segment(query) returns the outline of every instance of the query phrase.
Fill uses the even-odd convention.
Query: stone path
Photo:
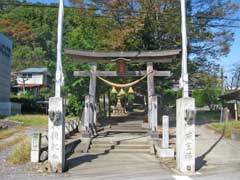
[[[198,170],[199,168],[199,172],[205,173],[206,172],[220,170],[220,171],[225,168],[239,168],[240,171],[240,142],[229,139],[224,138],[221,134],[217,133],[214,132],[214,131],[207,128],[203,125],[200,126],[196,126],[196,157],[197,155],[196,164]]]
[[[188,177],[189,176],[184,177],[180,176],[175,172],[168,169],[161,165],[158,159],[148,153],[116,153],[110,152],[106,153],[88,153],[84,154],[76,153],[70,157],[68,163],[70,168],[69,171],[63,174],[40,174],[33,172],[25,171],[26,167],[32,166],[30,164],[23,166],[11,167],[6,164],[4,158],[12,151],[9,149],[0,153],[0,180],[13,180],[17,179],[22,180],[51,180],[55,179],[64,180],[113,180],[121,180],[125,179],[132,180],[175,180],[173,179],[182,180],[197,180],[220,179],[225,180],[227,179],[236,180],[240,179],[240,142],[235,141],[221,137],[221,134],[217,134],[207,128],[203,125],[199,126],[196,126],[196,149],[197,165],[200,175]],[[117,140],[118,141],[123,141],[133,139],[140,141],[147,141],[147,135],[143,133],[111,133],[105,137],[105,135],[99,136],[99,139],[111,141]],[[27,134],[36,131],[36,129],[27,129]]]

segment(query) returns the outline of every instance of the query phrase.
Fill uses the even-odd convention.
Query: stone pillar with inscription
[[[195,102],[194,98],[189,97],[185,97],[183,98],[177,99],[177,104],[176,111],[177,109],[176,118],[177,123],[176,132],[176,138],[177,144],[176,149],[177,153],[176,154],[177,168],[180,172],[187,173],[194,173],[195,171],[195,117],[196,115]]]
[[[63,98],[59,97],[52,97],[50,98],[49,99],[49,108],[48,129],[48,148],[49,156],[48,160],[50,164],[51,170],[53,172],[63,172],[65,167],[65,147],[64,143],[65,137],[65,123],[64,116],[65,118],[64,103]]]

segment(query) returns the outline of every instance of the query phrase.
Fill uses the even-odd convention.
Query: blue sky
[[[215,61],[220,64],[224,69],[225,72],[227,76],[229,76],[231,72],[231,70],[236,63],[240,63],[240,27],[239,29],[235,28],[234,30],[233,28],[235,35],[235,39],[231,47],[230,53],[225,57],[222,57],[218,60]],[[58,0],[28,0],[26,1],[33,2],[50,3],[57,3],[60,1]],[[233,1],[239,3],[240,5],[240,1],[238,0],[233,0]],[[65,4],[68,4],[68,0],[64,0]],[[238,17],[239,19],[240,17],[240,11]]]

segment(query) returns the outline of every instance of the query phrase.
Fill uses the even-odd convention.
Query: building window
[[[22,73],[21,78],[32,78],[32,74],[23,74]]]

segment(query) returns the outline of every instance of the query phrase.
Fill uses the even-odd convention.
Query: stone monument
[[[185,97],[177,100],[177,114],[176,119],[177,123],[176,132],[176,148],[177,154],[176,152],[177,169],[182,172],[185,173],[194,173],[195,171],[195,117],[196,113],[195,106],[195,102],[194,98],[189,97]]]
[[[63,172],[65,168],[65,147],[64,143],[65,137],[65,121],[64,119],[65,115],[63,102],[63,98],[59,97],[51,97],[49,100],[49,111],[48,132],[48,149],[49,155],[48,160],[50,163],[52,172]]]

